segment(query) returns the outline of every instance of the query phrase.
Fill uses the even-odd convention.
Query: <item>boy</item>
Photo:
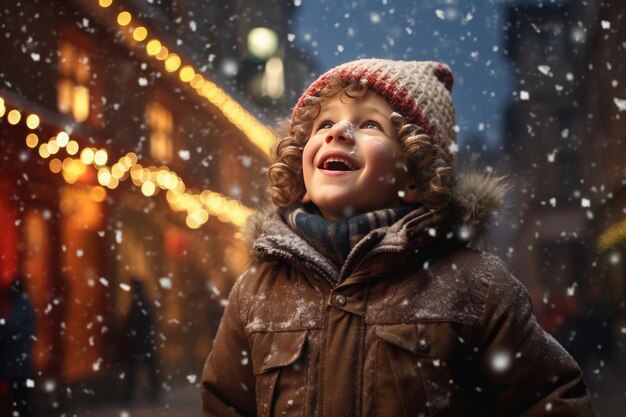
[[[289,136],[277,145],[276,160],[267,173],[275,210],[252,223],[254,264],[234,285],[213,349],[204,367],[202,392],[204,416],[351,416],[594,415],[580,369],[562,347],[536,324],[525,289],[496,257],[465,247],[481,238],[494,210],[499,209],[506,187],[501,178],[476,174],[456,175],[454,165],[455,133],[454,107],[450,96],[453,80],[449,67],[435,62],[406,62],[371,59],[351,62],[329,70],[308,88],[294,108]]]

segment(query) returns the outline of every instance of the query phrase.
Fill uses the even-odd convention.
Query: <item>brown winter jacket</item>
[[[526,290],[497,258],[459,245],[443,218],[419,208],[390,227],[374,230],[353,249],[341,271],[283,222],[275,212],[256,223],[255,264],[235,283],[211,352],[203,369],[202,392],[204,416],[317,416],[322,417],[381,416],[593,416],[589,395],[578,366],[559,344],[541,329],[534,317]],[[501,197],[502,184],[491,178],[470,174],[460,178],[456,193],[457,217],[462,217],[475,233],[482,228]],[[333,289],[324,277],[342,277],[342,283]]]

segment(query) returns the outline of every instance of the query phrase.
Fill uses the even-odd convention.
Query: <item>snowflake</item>
[[[626,99],[622,99],[615,97],[614,96],[613,100],[616,106],[618,107],[619,111],[626,111]]]

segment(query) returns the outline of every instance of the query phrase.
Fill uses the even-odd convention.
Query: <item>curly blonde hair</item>
[[[361,97],[370,90],[369,83],[363,79],[331,77],[325,86],[318,91],[316,96],[307,96],[303,105],[294,116],[290,130],[291,134],[278,142],[273,153],[273,161],[268,170],[268,179],[270,195],[275,205],[281,208],[287,207],[301,200],[306,192],[302,169],[302,155],[304,147],[311,134],[313,122],[320,113],[322,101],[342,93],[351,98]],[[439,211],[447,209],[450,203],[455,176],[455,159],[453,154],[446,149],[446,144],[436,135],[427,135],[422,127],[406,121],[405,117],[394,112],[391,117],[392,122],[398,131],[398,139],[402,146],[409,174],[415,179],[415,185],[421,197],[419,203],[428,209]]]

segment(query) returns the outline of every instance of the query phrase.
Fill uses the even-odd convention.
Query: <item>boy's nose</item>
[[[342,142],[346,142],[351,143],[354,141],[354,134],[353,129],[351,124],[347,122],[339,122],[332,126],[328,132],[325,141],[328,144],[335,140]]]

